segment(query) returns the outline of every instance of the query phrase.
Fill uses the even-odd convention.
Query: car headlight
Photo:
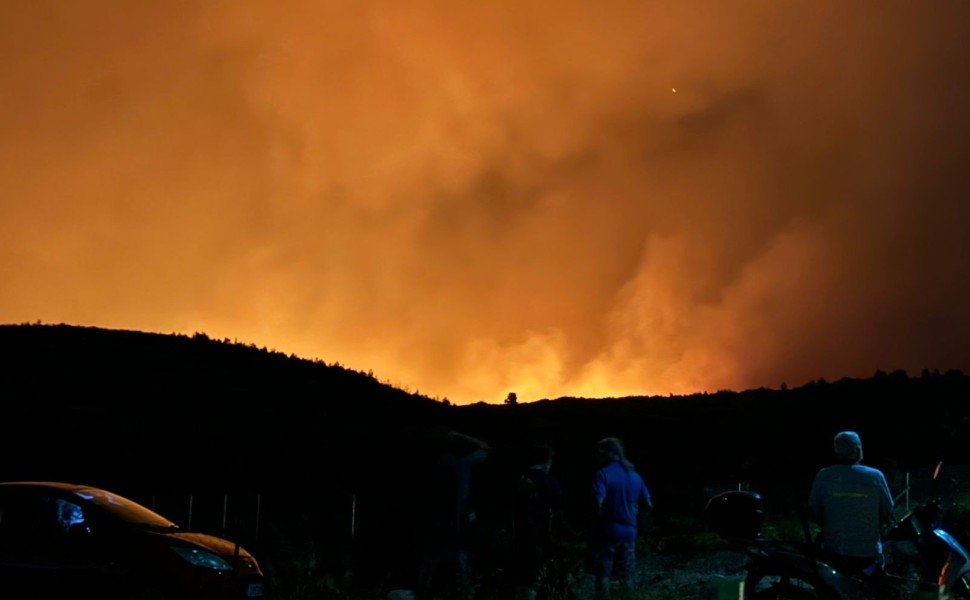
[[[222,570],[227,571],[232,570],[232,566],[225,560],[221,557],[214,553],[203,549],[179,546],[171,546],[172,550],[181,557],[195,566],[217,570]]]

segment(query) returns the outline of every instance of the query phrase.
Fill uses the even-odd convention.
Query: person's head
[[[617,438],[611,437],[600,439],[596,446],[596,453],[598,461],[602,464],[609,464],[613,462],[618,462],[628,469],[632,469],[633,465],[625,457],[622,441]]]
[[[857,433],[852,431],[841,431],[834,437],[833,444],[835,457],[839,462],[851,464],[857,463],[862,460],[863,455],[861,439]]]
[[[526,453],[526,462],[528,467],[540,467],[547,470],[551,467],[554,454],[553,449],[548,445],[544,443],[537,443],[530,446]]]
[[[416,442],[418,450],[425,459],[433,462],[454,460],[460,458],[470,459],[474,462],[484,461],[491,449],[487,443],[470,435],[465,434],[443,425],[433,425],[419,430]]]

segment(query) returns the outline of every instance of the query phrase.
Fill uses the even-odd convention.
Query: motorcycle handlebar
[[[904,529],[911,529],[917,536],[933,525],[940,515],[943,501],[942,496],[935,496],[926,502],[914,507],[899,519],[893,518],[884,529],[884,537],[891,540],[905,535]]]

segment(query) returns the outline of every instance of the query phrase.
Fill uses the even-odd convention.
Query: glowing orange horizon
[[[877,12],[849,4],[684,2],[599,5],[567,0],[551,11],[544,2],[311,2],[292,0],[265,6],[210,0],[173,10],[111,0],[81,6],[10,3],[0,9],[0,90],[0,322],[50,322],[229,338],[368,372],[399,387],[460,403],[579,396],[663,395],[801,384],[820,377],[867,376],[880,369],[970,368],[970,278],[966,157],[970,155],[970,119],[965,109],[970,80],[970,3],[924,8],[894,1]]]

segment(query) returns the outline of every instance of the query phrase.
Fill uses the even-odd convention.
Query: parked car
[[[263,598],[263,574],[252,554],[232,541],[210,535],[185,531],[166,518],[139,504],[109,491],[88,486],[53,482],[0,482],[0,597],[23,599],[84,597],[129,600],[244,600]]]

